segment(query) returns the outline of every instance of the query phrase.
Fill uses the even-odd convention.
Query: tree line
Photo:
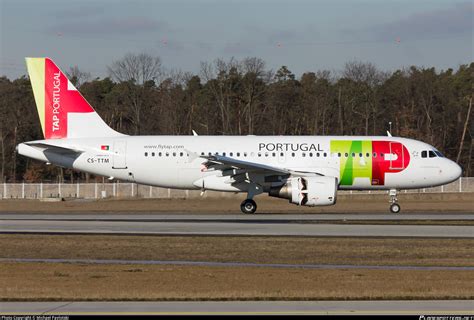
[[[461,65],[456,69],[439,70],[413,66],[391,72],[380,70],[371,62],[352,61],[346,63],[341,71],[322,70],[304,73],[298,79],[285,65],[275,71],[267,68],[264,60],[254,57],[203,62],[198,74],[163,68],[160,58],[146,54],[129,54],[107,66],[108,77],[94,79],[75,65],[66,72],[71,80],[109,126],[122,133],[134,135],[190,135],[193,129],[201,135],[385,135],[390,128],[392,135],[417,139],[431,144],[461,165],[465,176],[471,176],[473,139],[472,108],[474,63]],[[17,155],[14,149],[18,143],[43,138],[29,79],[25,75],[13,81],[4,76],[0,78],[0,181],[10,182],[25,181],[73,181],[90,178],[84,174],[45,165]]]

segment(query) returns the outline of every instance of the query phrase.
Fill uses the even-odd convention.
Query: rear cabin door
[[[125,169],[127,168],[126,155],[126,149],[127,145],[125,140],[117,140],[114,142],[113,157],[113,169]]]

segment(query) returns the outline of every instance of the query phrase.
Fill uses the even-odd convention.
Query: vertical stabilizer
[[[50,58],[26,58],[27,67],[44,136],[45,139],[79,138],[92,137],[102,137],[119,136],[120,134],[109,127],[100,117],[80,93]]]

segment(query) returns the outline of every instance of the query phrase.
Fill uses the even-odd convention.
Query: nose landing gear
[[[389,193],[390,199],[390,203],[391,203],[390,207],[390,211],[393,213],[399,213],[401,209],[399,204],[398,203],[397,194],[397,190],[395,189],[390,189]]]

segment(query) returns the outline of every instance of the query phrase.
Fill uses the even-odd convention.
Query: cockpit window
[[[443,154],[436,150],[425,150],[421,152],[421,157],[424,158],[444,157]]]

